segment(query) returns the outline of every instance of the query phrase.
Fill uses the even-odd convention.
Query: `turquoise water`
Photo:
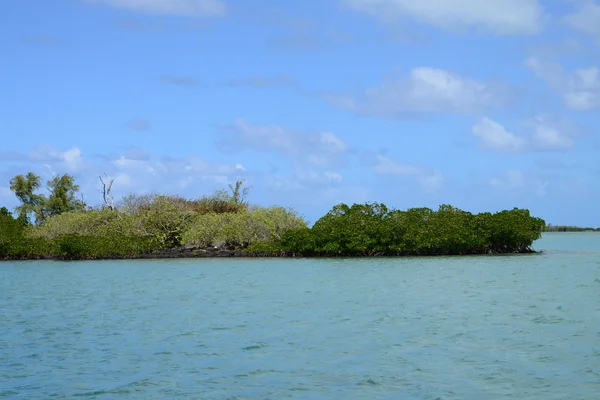
[[[536,243],[536,248],[547,250],[543,255],[362,259],[221,259],[77,262],[0,262],[0,399],[454,399],[600,399],[600,233],[552,233]]]

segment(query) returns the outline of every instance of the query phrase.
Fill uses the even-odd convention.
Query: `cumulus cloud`
[[[220,16],[226,14],[227,8],[225,2],[221,0],[82,0],[91,4],[101,4],[140,13],[148,14],[163,15],[184,16],[188,17],[207,16],[207,17]]]
[[[504,126],[484,116],[472,129],[472,135],[480,139],[481,147],[489,149],[507,152],[521,152],[525,147],[525,139],[507,131]]]
[[[473,136],[479,139],[481,148],[508,153],[518,153],[542,151],[564,151],[573,147],[574,143],[574,139],[578,133],[578,129],[566,121],[557,120],[543,115],[534,117],[523,122],[523,125],[529,134],[521,135],[510,132],[501,124],[486,117],[484,117],[474,125],[471,132]]]
[[[508,100],[508,89],[500,85],[483,83],[470,78],[466,78],[445,70],[427,67],[414,68],[407,77],[388,77],[381,86],[369,88],[361,96],[348,96],[332,94],[327,94],[323,97],[335,106],[352,110],[360,115],[390,117],[404,117],[411,114],[424,113],[473,114],[490,107],[500,106]]]
[[[280,153],[286,155],[294,156],[307,163],[316,166],[325,167],[333,163],[336,158],[348,152],[348,147],[344,140],[329,132],[301,132],[289,129],[276,125],[255,125],[240,119],[222,129],[220,138],[216,143],[217,147],[223,151],[230,152],[236,152],[248,149],[258,151]]]
[[[573,110],[586,111],[600,109],[600,68],[593,66],[577,69],[571,73],[567,73],[559,63],[551,62],[545,62],[535,57],[531,57],[526,60],[526,66],[532,70],[537,77],[545,81],[550,88],[560,94],[566,107]]]
[[[586,0],[578,3],[579,7],[575,12],[570,14],[565,17],[566,22],[574,29],[584,34],[587,34],[600,42],[600,4],[592,0]]]
[[[535,34],[541,31],[544,17],[544,10],[537,0],[487,0],[483,1],[461,0],[418,0],[341,0],[344,5],[351,9],[368,14],[384,21],[394,22],[404,18],[411,18],[419,22],[445,29],[473,28],[494,34],[501,35]]]

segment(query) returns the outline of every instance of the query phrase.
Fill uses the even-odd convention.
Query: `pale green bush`
[[[307,226],[306,222],[293,210],[280,207],[253,207],[244,212],[218,214],[214,213],[198,215],[194,218],[189,227],[182,235],[182,242],[186,245],[190,245],[203,247],[224,245],[243,246],[262,241],[268,241],[279,240],[283,234],[289,230]]]
[[[102,232],[113,229],[121,224],[117,220],[121,217],[117,211],[104,209],[81,212],[77,212],[65,213],[48,218],[44,223],[38,226],[31,226],[28,232],[30,236],[40,238],[53,239],[58,236],[63,235],[77,234],[82,235],[96,235]]]

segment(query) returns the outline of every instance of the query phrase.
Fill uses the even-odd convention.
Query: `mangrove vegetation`
[[[115,204],[112,198],[112,181],[101,180],[104,205],[90,208],[77,194],[79,189],[72,176],[64,175],[47,182],[48,197],[37,193],[41,186],[40,178],[32,173],[11,179],[11,188],[21,203],[13,214],[6,208],[0,208],[0,259],[93,259],[116,258],[229,256],[299,256],[309,257],[432,255],[454,255],[532,252],[532,243],[540,237],[546,225],[542,219],[531,216],[528,210],[516,209],[492,213],[473,214],[448,205],[441,205],[437,211],[427,208],[412,208],[405,211],[396,210],[379,203],[337,205],[310,227],[307,221],[293,209],[278,206],[264,207],[249,204],[246,200],[249,189],[242,180],[226,189],[196,199],[187,199],[179,196],[156,194],[127,196]]]

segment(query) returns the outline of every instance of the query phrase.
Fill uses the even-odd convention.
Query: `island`
[[[493,213],[488,212],[475,214],[447,205],[441,205],[437,211],[427,208],[394,209],[378,202],[350,205],[338,204],[311,226],[294,209],[278,206],[265,207],[249,204],[246,199],[249,188],[243,188],[244,181],[197,199],[187,199],[180,196],[159,194],[141,195],[128,195],[116,204],[112,198],[112,181],[102,181],[104,204],[92,208],[76,197],[78,187],[70,175],[57,176],[47,183],[49,197],[35,193],[41,186],[37,174],[17,175],[11,182],[11,189],[22,203],[15,217],[6,207],[0,208],[0,260],[42,259],[75,260],[144,258],[213,257],[358,257],[381,256],[429,256],[519,253],[533,253],[532,243],[540,237],[546,226],[544,219],[531,216],[529,210],[516,208]]]

